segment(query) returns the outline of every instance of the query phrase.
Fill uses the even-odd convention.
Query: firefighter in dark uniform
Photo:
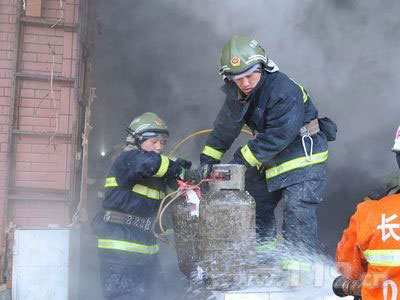
[[[282,233],[285,240],[297,244],[316,245],[317,230],[316,207],[322,201],[325,184],[328,150],[327,140],[334,140],[336,133],[336,125],[327,118],[318,119],[318,111],[304,87],[297,83],[279,70],[275,63],[267,57],[265,51],[256,40],[243,36],[233,36],[223,49],[221,57],[221,67],[220,72],[225,82],[223,89],[226,99],[215,121],[213,130],[208,137],[205,147],[200,157],[200,172],[207,177],[213,164],[219,163],[223,155],[230,147],[242,128],[245,124],[252,130],[255,137],[235,152],[232,163],[242,164],[247,167],[246,188],[256,201],[256,222],[260,248],[276,236],[274,210],[280,200],[284,200],[284,209]]]
[[[165,298],[165,284],[158,256],[159,245],[151,230],[152,223],[165,193],[166,184],[176,185],[176,179],[188,180],[194,172],[190,170],[190,162],[180,159],[175,162],[161,154],[169,133],[164,121],[153,113],[145,113],[132,121],[128,129],[127,145],[121,154],[114,161],[105,182],[105,194],[103,204],[104,211],[97,215],[94,223],[97,236],[100,259],[100,274],[104,297],[108,299],[114,299],[123,300],[127,299],[144,300]]]

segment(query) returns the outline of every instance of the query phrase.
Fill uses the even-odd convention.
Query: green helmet
[[[137,144],[138,140],[140,142],[147,138],[153,137],[159,135],[165,135],[165,137],[168,137],[169,133],[168,129],[165,123],[157,114],[151,112],[147,112],[137,117],[132,121],[127,129],[127,131],[129,134],[127,138],[127,142],[132,142],[132,136]]]
[[[256,70],[256,66],[267,66],[267,59],[265,51],[259,44],[256,40],[246,36],[233,36],[229,42],[225,45],[222,51],[221,58],[221,65],[220,74],[227,78],[231,80],[232,76],[247,72],[248,71],[254,72]]]

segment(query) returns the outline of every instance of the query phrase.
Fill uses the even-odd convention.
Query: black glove
[[[178,158],[175,162],[181,167],[184,169],[190,169],[192,165],[192,162],[181,158]]]
[[[185,182],[193,182],[197,184],[198,183],[202,180],[201,179],[197,170],[193,170],[181,168],[180,174],[178,175],[179,179]]]
[[[213,164],[209,163],[202,163],[204,164],[200,164],[196,171],[200,179],[205,180],[203,179],[207,179],[211,177],[212,168]]]

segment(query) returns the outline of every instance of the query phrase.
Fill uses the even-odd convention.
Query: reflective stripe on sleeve
[[[149,187],[139,184],[135,184],[132,189],[133,192],[137,193],[152,199],[159,200],[165,197],[165,193],[164,192],[149,188]]]
[[[116,183],[116,178],[114,177],[110,177],[106,178],[106,179],[104,187],[114,187],[118,186],[117,181]]]
[[[366,259],[367,259],[368,263],[374,266],[393,266],[397,267],[400,266],[400,250],[396,249],[390,249],[386,250],[366,250],[363,252]]]
[[[169,158],[163,155],[159,155],[161,156],[161,163],[159,168],[157,172],[154,176],[155,177],[163,177],[167,171],[169,166]]]
[[[151,245],[147,245],[139,244],[123,241],[118,240],[98,239],[98,248],[105,249],[117,250],[130,252],[134,252],[144,254],[153,255],[158,253],[159,251],[159,244]]]
[[[326,152],[322,152],[311,155],[311,160],[309,156],[309,160],[308,161],[306,157],[302,157],[291,160],[281,164],[281,165],[269,169],[265,172],[267,180],[273,177],[274,177],[286,172],[290,171],[294,169],[300,168],[314,164],[321,163],[327,160],[328,156],[328,151],[324,151]]]
[[[213,158],[217,160],[221,160],[223,155],[224,155],[224,152],[221,151],[216,149],[209,146],[205,146],[203,151],[202,154],[204,154]]]
[[[305,103],[308,99],[308,95],[304,89],[304,87],[298,84],[298,85],[300,88],[302,92],[303,98],[303,102]]]
[[[244,145],[246,146],[242,147],[241,152],[243,156],[243,157],[247,162],[250,166],[255,167],[260,167],[262,164],[254,155],[248,146],[249,145]]]

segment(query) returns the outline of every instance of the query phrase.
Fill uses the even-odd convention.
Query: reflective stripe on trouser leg
[[[134,252],[144,254],[153,255],[158,253],[159,251],[159,244],[152,245],[148,245],[133,243],[125,241],[118,240],[104,239],[98,239],[98,248],[102,249],[119,250],[119,251]]]

